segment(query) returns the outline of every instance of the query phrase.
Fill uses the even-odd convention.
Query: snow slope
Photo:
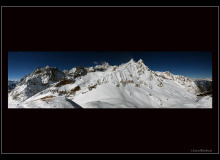
[[[93,67],[89,67],[85,68],[81,66],[74,68],[69,71],[62,72],[57,69],[52,69],[48,66],[42,69],[38,68],[28,76],[24,78],[10,94],[8,99],[10,104],[17,103],[21,105],[16,107],[38,107],[42,106],[49,107],[73,107],[71,103],[75,103],[84,108],[205,108],[212,108],[212,97],[204,97],[201,99],[196,96],[201,92],[196,85],[190,78],[179,75],[174,75],[169,72],[155,72],[150,70],[141,59],[136,63],[132,58],[130,61],[119,66],[111,66],[107,63]],[[49,98],[49,102],[47,104],[44,100]],[[37,86],[32,84],[37,81]],[[47,77],[43,74],[48,72]],[[13,105],[8,106],[12,107]]]
[[[9,104],[8,108],[30,108],[31,105],[31,108],[82,108],[82,107],[63,96],[54,96],[56,97],[51,96],[51,97],[42,98],[37,100],[24,102],[22,103],[13,104]]]

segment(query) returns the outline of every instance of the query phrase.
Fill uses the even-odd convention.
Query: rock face
[[[83,66],[79,66],[76,68],[71,69],[69,73],[68,74],[69,77],[77,78],[78,77],[83,76],[87,74],[87,72],[86,68],[83,67]]]
[[[48,66],[44,67],[46,68],[41,68],[37,67],[32,73],[27,76],[24,76],[19,82],[16,87],[11,91],[8,98],[16,101],[23,101],[34,95],[39,92],[49,87],[50,87],[50,85],[60,80],[65,74],[62,72],[57,69],[59,68],[51,68]]]
[[[74,73],[76,74],[85,75],[87,72],[85,68],[81,66],[77,67]]]
[[[46,68],[41,68],[37,67],[34,71],[34,72],[30,74],[26,77],[26,76],[22,79],[21,84],[22,84],[26,82],[26,83],[30,82],[31,83],[35,83],[39,82],[39,79],[43,84],[54,83],[52,82],[57,81],[61,79],[64,75],[64,73],[58,70],[58,68],[54,67],[56,68],[51,68],[48,66],[44,67]]]
[[[74,80],[66,78],[66,76],[64,76],[57,84],[56,83],[54,87],[58,87],[68,84],[73,84],[74,82]]]

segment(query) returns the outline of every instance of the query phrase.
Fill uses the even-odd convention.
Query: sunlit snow
[[[56,68],[51,68],[48,66],[42,69],[36,68],[34,72],[22,79],[17,85],[8,95],[8,108],[212,108],[212,97],[208,96],[202,97],[197,96],[200,92],[194,81],[187,77],[179,75],[174,75],[168,71],[164,72],[152,71],[146,66],[142,60],[136,62],[132,59],[127,63],[117,66],[111,66],[107,63],[93,67],[86,68],[82,67],[74,68],[69,71],[65,71],[65,74]]]

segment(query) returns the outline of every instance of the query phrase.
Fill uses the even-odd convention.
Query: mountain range
[[[196,84],[200,90],[201,94],[199,95],[208,95],[212,96],[212,79],[207,79],[209,78],[205,79],[192,79]]]
[[[8,95],[8,108],[212,108],[212,96],[199,96],[202,92],[197,86],[194,80],[180,75],[174,75],[168,71],[164,72],[154,71],[150,70],[141,59],[137,62],[132,59],[128,62],[117,66],[110,66],[107,62],[102,65],[97,65],[93,67],[87,67],[79,66],[68,71],[67,70],[61,71],[57,68],[54,68],[47,66],[43,68],[37,67],[33,72],[28,75],[23,77],[11,91]]]

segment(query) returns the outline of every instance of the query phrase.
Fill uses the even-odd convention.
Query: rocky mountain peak
[[[51,68],[48,66],[47,66],[43,68],[38,67],[30,74],[28,76],[24,76],[10,94],[10,95],[14,100],[23,101],[27,99],[37,93],[51,86],[49,85],[59,81],[65,74],[61,71],[58,70],[58,68]]]
[[[128,62],[134,62],[132,63],[136,62],[133,58]]]
[[[75,71],[75,73],[79,73],[84,72],[87,70],[82,66],[78,66]]]
[[[74,68],[72,68],[69,72],[69,74],[71,74],[75,72],[76,70],[75,66]]]
[[[108,69],[109,65],[106,61],[102,66],[106,69],[107,67]]]
[[[68,70],[63,70],[64,75],[65,74],[68,74]]]
[[[36,67],[34,71],[41,69],[40,67]]]
[[[141,59],[137,62],[140,63],[144,64],[144,61]]]

